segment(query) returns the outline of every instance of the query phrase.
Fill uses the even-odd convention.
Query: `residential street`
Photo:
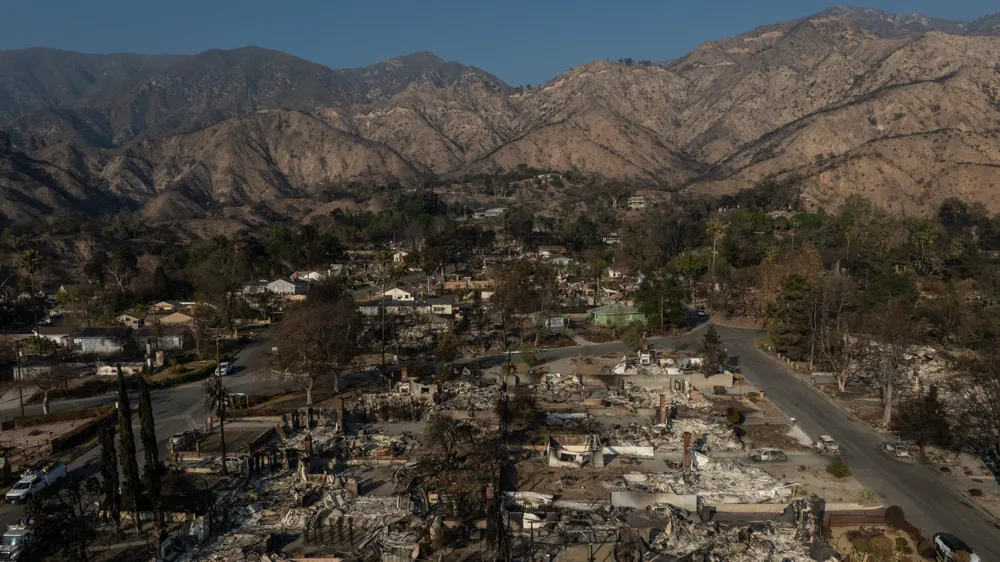
[[[914,463],[899,462],[880,451],[880,437],[861,423],[853,420],[817,391],[800,381],[754,347],[753,342],[763,332],[717,327],[730,355],[738,357],[744,374],[750,383],[764,391],[774,404],[788,415],[796,418],[798,425],[812,438],[829,433],[841,446],[844,458],[861,484],[874,492],[888,505],[900,505],[914,524],[923,529],[928,536],[939,531],[953,532],[968,541],[985,560],[1000,560],[1000,531],[986,517],[927,469]],[[153,398],[161,455],[165,454],[167,440],[175,433],[203,424],[206,414],[201,405],[201,383],[197,382],[153,392]],[[234,374],[226,378],[234,392],[271,392],[283,387],[279,381],[265,378],[265,365],[271,344],[265,331],[234,359]],[[537,354],[544,361],[625,352],[621,342],[610,343],[552,349]],[[680,337],[650,339],[654,345],[694,349],[699,347],[703,328]],[[52,411],[115,404],[115,395],[53,403]],[[20,506],[4,506],[0,511],[0,525],[15,521],[23,510]],[[0,404],[0,420],[18,415],[17,402]],[[81,468],[97,456],[96,448],[73,464],[72,469]],[[496,355],[479,359],[485,363],[502,361],[507,355]],[[39,404],[28,407],[28,413],[41,413]],[[512,354],[512,360],[519,362],[519,354]],[[81,474],[96,472],[96,468],[91,468]],[[139,426],[136,419],[135,430],[138,437]]]
[[[935,532],[946,531],[960,536],[973,547],[984,561],[1000,560],[1000,530],[992,524],[984,514],[951,489],[928,469],[914,463],[900,462],[881,451],[881,438],[862,423],[853,420],[818,391],[799,381],[769,357],[757,350],[753,343],[764,332],[717,327],[731,356],[739,356],[743,374],[747,380],[765,392],[769,399],[787,415],[794,417],[803,430],[811,437],[826,433],[839,443],[845,460],[860,483],[877,494],[888,505],[899,505],[913,524],[923,529],[928,538]]]

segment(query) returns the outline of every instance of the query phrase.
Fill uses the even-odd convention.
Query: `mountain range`
[[[42,48],[0,53],[0,210],[14,220],[31,220],[60,211],[93,214],[115,209],[140,210],[149,220],[177,223],[223,218],[236,227],[275,216],[299,219],[316,210],[316,193],[333,186],[362,190],[365,186],[454,180],[523,166],[556,171],[578,171],[666,192],[727,193],[771,179],[799,182],[807,205],[835,207],[852,195],[864,195],[892,211],[915,214],[928,212],[947,196],[958,196],[1000,213],[1000,199],[993,196],[1000,175],[1000,14],[962,23],[839,5],[807,18],[761,27],[732,38],[706,42],[683,57],[651,66],[596,61],[573,68],[544,85],[523,92],[482,70],[419,52],[364,68],[335,70],[282,53],[253,47],[188,55],[88,55]]]

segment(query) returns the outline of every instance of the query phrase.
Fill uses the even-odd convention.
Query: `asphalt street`
[[[931,471],[915,463],[899,461],[880,451],[881,438],[866,426],[851,418],[817,390],[799,380],[752,344],[763,332],[717,327],[730,355],[737,357],[747,380],[765,393],[773,403],[787,415],[796,418],[798,424],[812,439],[827,433],[840,444],[845,460],[858,480],[888,505],[900,505],[912,523],[923,529],[928,536],[938,531],[948,531],[960,536],[976,549],[984,561],[1000,560],[1000,531],[986,515],[975,508]],[[201,404],[201,382],[154,391],[153,398],[161,456],[165,453],[170,435],[203,424],[207,415]],[[266,376],[265,364],[272,345],[265,331],[238,354],[233,362],[235,372],[226,379],[234,392],[262,393],[288,388],[285,384]],[[625,346],[620,341],[601,344],[551,349],[537,353],[542,361],[625,352]],[[699,351],[702,327],[681,337],[650,339],[654,345]],[[115,404],[115,395],[52,403],[52,411]],[[96,448],[70,466],[73,476],[85,476],[98,472],[95,463],[98,453]],[[5,506],[0,509],[0,525],[14,522],[23,510],[20,506]],[[0,404],[0,420],[18,414],[16,404]],[[486,364],[504,360],[508,355],[500,354],[477,359]],[[40,413],[40,405],[28,406],[28,413]],[[521,362],[517,353],[510,355],[515,362]]]
[[[819,391],[799,380],[768,356],[757,350],[753,343],[764,332],[717,327],[730,355],[739,357],[743,375],[787,415],[795,418],[797,423],[812,439],[823,433],[829,435],[841,446],[842,456],[859,482],[887,504],[901,506],[909,521],[923,530],[928,537],[937,532],[950,532],[960,537],[972,546],[984,562],[1000,560],[1000,530],[981,512],[924,466],[892,458],[881,450],[882,439],[864,424],[851,418]]]

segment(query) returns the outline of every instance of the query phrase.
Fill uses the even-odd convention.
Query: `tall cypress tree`
[[[116,432],[113,424],[108,423],[102,426],[99,431],[99,440],[101,448],[101,464],[100,469],[104,490],[104,508],[114,524],[116,533],[120,533],[121,529],[121,500],[119,470],[114,441]]]
[[[143,473],[143,483],[156,513],[156,524],[160,525],[161,489],[160,477],[161,473],[161,467],[158,455],[158,448],[155,431],[155,424],[148,384],[143,376],[139,374],[138,379],[140,391],[139,402],[139,415],[141,422],[140,438],[143,446],[145,462]]]
[[[128,498],[131,502],[131,507],[137,532],[141,530],[141,522],[139,518],[139,498],[142,486],[137,463],[135,442],[132,428],[131,409],[126,390],[125,377],[119,364],[117,371],[119,381],[118,406],[119,461],[124,479],[122,488],[124,497]]]

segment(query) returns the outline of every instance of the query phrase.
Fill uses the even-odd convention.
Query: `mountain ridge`
[[[849,196],[862,195],[895,212],[927,212],[946,196],[959,196],[1000,213],[994,193],[1000,161],[1000,37],[917,15],[898,16],[868,9],[835,7],[810,17],[760,27],[730,38],[707,41],[689,53],[662,65],[630,65],[601,60],[580,65],[533,89],[516,91],[489,74],[421,51],[358,69],[333,70],[283,53],[256,48],[211,51],[178,59],[126,59],[94,69],[109,68],[112,87],[71,74],[52,83],[74,83],[78,101],[31,111],[7,122],[4,128],[35,166],[66,170],[49,176],[67,183],[71,197],[54,197],[54,187],[0,192],[4,213],[30,217],[44,216],[44,210],[73,206],[76,195],[120,201],[123,208],[140,209],[149,220],[179,221],[202,217],[214,206],[243,209],[240,220],[253,221],[256,212],[296,219],[312,214],[315,205],[304,203],[326,189],[366,190],[391,184],[424,185],[431,179],[442,188],[469,177],[485,177],[523,166],[541,170],[569,171],[674,193],[727,193],[766,181],[797,182],[809,206],[836,206]],[[34,208],[27,201],[35,192],[47,196],[47,207]],[[115,95],[86,94],[125,84]],[[991,15],[975,26],[991,31]]]

